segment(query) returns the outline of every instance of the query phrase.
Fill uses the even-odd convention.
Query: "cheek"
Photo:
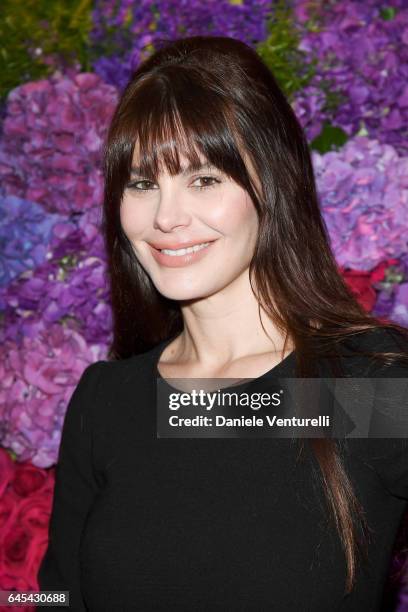
[[[122,203],[120,210],[120,220],[123,230],[129,239],[136,238],[142,232],[148,220],[144,218],[146,215],[132,203],[125,200]]]
[[[258,219],[255,207],[249,195],[245,192],[241,190],[232,194],[225,195],[220,202],[220,205],[210,209],[211,222],[213,226],[218,228],[222,233],[229,234],[238,232],[247,234],[250,229],[255,229],[258,223]]]

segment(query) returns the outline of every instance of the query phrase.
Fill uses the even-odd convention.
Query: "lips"
[[[206,256],[209,250],[213,249],[213,244],[217,242],[216,240],[208,241],[208,245],[193,252],[186,253],[183,255],[170,255],[163,252],[151,244],[149,245],[153,258],[162,266],[170,268],[177,268],[191,265],[198,262]],[[203,243],[199,242],[190,242],[188,246],[192,246]],[[184,243],[184,246],[177,245],[177,248],[187,248],[187,243]],[[162,249],[169,248],[175,248],[173,247],[161,246]],[[154,243],[158,245],[162,243]]]
[[[188,248],[197,245],[213,242],[215,240],[208,240],[204,239],[199,241],[193,240],[182,242],[177,243],[167,244],[163,242],[149,242],[150,246],[160,251],[160,250],[165,249],[176,250],[184,248]]]

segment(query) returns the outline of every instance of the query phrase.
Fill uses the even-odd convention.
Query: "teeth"
[[[162,253],[173,256],[179,256],[184,255],[189,253],[193,253],[204,248],[210,244],[209,242],[200,244],[191,247],[179,249],[178,250],[164,249],[161,250]]]

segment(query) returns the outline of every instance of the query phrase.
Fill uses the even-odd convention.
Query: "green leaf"
[[[0,50],[0,97],[4,99],[10,90],[28,81],[45,78],[60,67],[64,68],[79,62],[80,70],[90,70],[89,47],[89,33],[92,26],[91,16],[92,0],[66,0],[62,2],[51,2],[47,0],[2,0],[2,18],[0,22],[0,38],[2,46]]]
[[[310,147],[315,150],[323,154],[327,152],[341,148],[346,143],[349,138],[348,134],[339,127],[326,123],[324,125],[319,135],[311,142]]]
[[[380,10],[380,15],[383,20],[393,20],[396,14],[396,8],[394,7],[382,7]]]
[[[281,88],[291,102],[295,92],[305,87],[315,73],[317,63],[317,59],[310,59],[304,52],[299,49],[300,34],[296,27],[292,10],[285,0],[278,0],[274,3],[273,14],[267,22],[268,37],[257,45],[257,53],[272,72]],[[309,28],[313,24],[317,25],[314,20],[310,17]]]
[[[14,449],[8,448],[3,448],[3,449],[9,456],[12,461],[17,461],[17,454],[12,450]]]

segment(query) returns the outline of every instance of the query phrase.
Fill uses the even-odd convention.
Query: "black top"
[[[70,401],[63,426],[50,527],[50,542],[38,574],[40,590],[70,590],[71,610],[112,611],[265,611],[310,612],[379,610],[394,539],[408,502],[408,439],[348,439],[344,462],[372,531],[368,562],[359,567],[357,584],[352,593],[344,596],[346,569],[345,558],[319,479],[319,468],[311,450],[301,462],[296,462],[296,449],[289,439],[246,438],[169,439],[156,437],[155,395],[158,360],[169,339],[144,354],[114,362],[100,361],[86,368]],[[408,377],[406,367],[376,365],[366,357],[353,357],[348,348],[341,358],[349,377]],[[360,346],[382,350],[399,350],[389,333],[383,330],[365,333],[358,341]],[[267,374],[282,377],[294,377],[295,357],[294,351]],[[329,377],[324,360],[319,365],[320,375]]]

